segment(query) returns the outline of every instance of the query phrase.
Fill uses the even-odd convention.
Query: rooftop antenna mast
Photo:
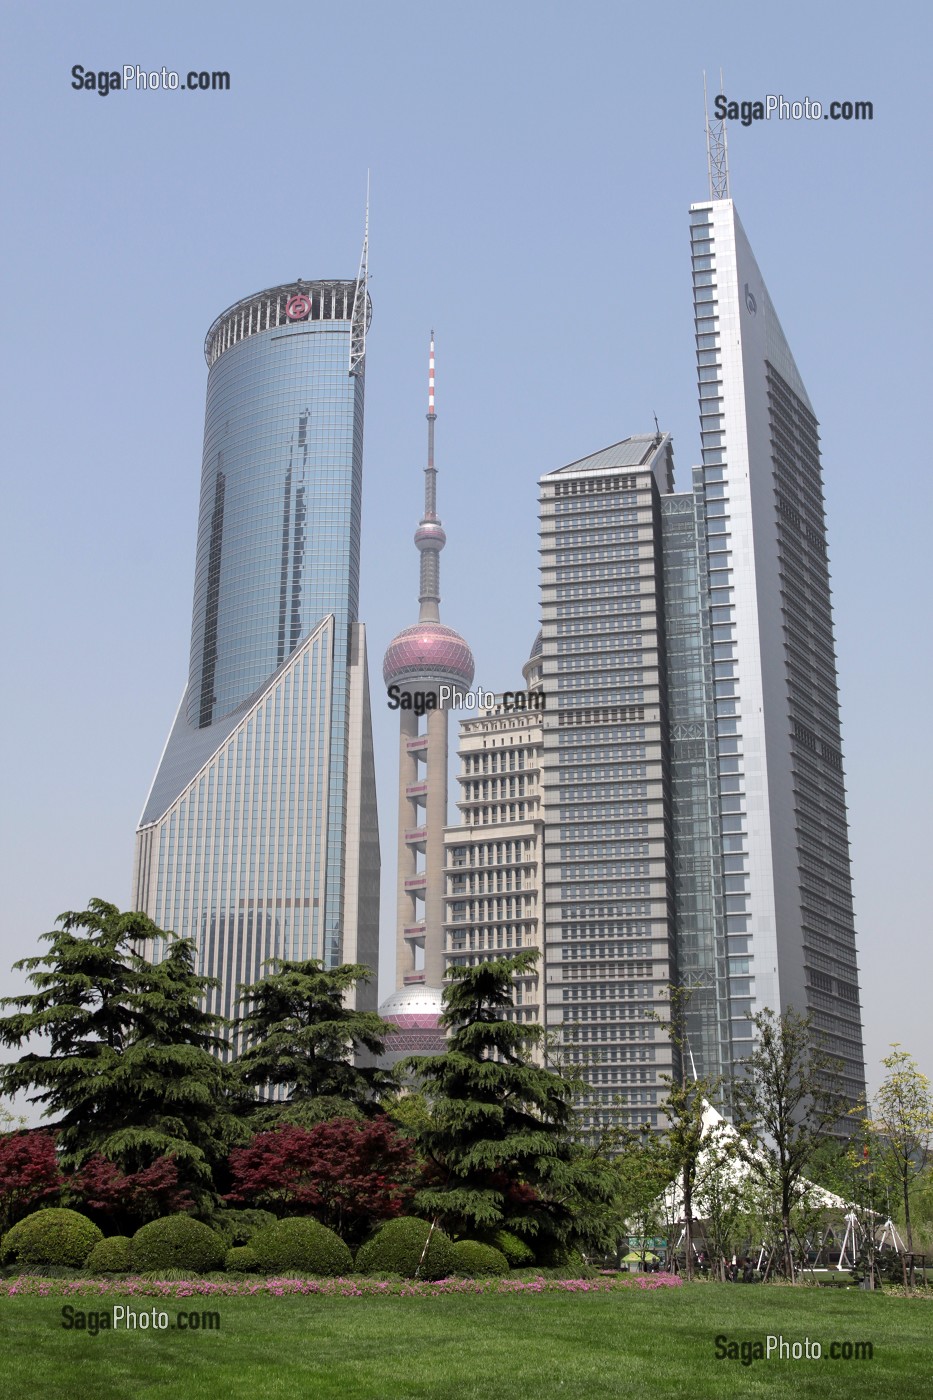
[[[730,199],[727,139],[724,117],[711,122],[709,112],[706,73],[704,69],[703,77],[705,118],[709,191],[710,200]],[[724,93],[722,69],[720,71],[720,94]]]
[[[367,183],[364,237],[354,295],[351,324],[351,338],[349,368],[349,374],[355,376],[362,375],[365,363],[365,346],[369,315],[368,288],[368,251],[369,231],[370,175],[367,170]]]

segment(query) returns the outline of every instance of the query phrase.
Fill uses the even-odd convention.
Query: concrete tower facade
[[[432,332],[429,361],[428,436],[424,513],[413,538],[420,555],[419,621],[398,634],[386,650],[383,672],[390,699],[399,705],[398,862],[396,988],[436,989],[439,997],[444,975],[445,869],[444,829],[447,821],[448,711],[455,691],[468,689],[474,677],[474,661],[469,646],[458,633],[440,623],[439,557],[447,538],[436,512],[436,472],[434,458],[435,400],[435,346]],[[383,1010],[392,1013],[388,1002]]]
[[[473,966],[529,949],[538,951],[537,965],[514,978],[514,1010],[503,1013],[509,1021],[542,1023],[545,955],[543,910],[545,817],[541,783],[541,760],[546,699],[542,684],[542,639],[540,631],[523,670],[527,691],[502,693],[459,724],[459,824],[447,828],[446,966]],[[541,1063],[543,1047],[539,1042],[532,1051]]]

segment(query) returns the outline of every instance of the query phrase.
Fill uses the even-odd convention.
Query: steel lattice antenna
[[[727,139],[725,122],[722,118],[712,122],[709,115],[706,72],[703,72],[705,121],[708,169],[709,195],[711,200],[730,199]],[[722,71],[720,70],[720,94],[724,93]]]
[[[367,289],[368,275],[369,212],[370,200],[370,176],[367,170],[367,183],[364,237],[352,309],[349,375],[359,375],[364,371],[365,359],[366,334],[368,323],[368,293]]]

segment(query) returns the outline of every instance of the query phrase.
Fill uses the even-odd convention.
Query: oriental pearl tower
[[[448,722],[446,705],[442,701],[419,717],[416,711],[428,696],[438,696],[442,686],[467,691],[474,677],[474,660],[469,646],[457,632],[439,622],[439,557],[447,539],[436,511],[436,471],[434,460],[435,402],[435,348],[432,330],[429,361],[427,464],[425,470],[425,508],[414,538],[420,557],[419,621],[399,633],[386,649],[383,672],[386,684],[413,698],[412,708],[400,707],[396,992],[381,1008],[382,1014],[399,1025],[401,1034],[393,1037],[392,1047],[401,1051],[403,1038],[412,1040],[411,1050],[437,1048],[422,1042],[437,1038],[436,1023],[444,977],[444,829],[447,822]]]

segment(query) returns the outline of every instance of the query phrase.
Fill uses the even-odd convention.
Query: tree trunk
[[[790,1231],[789,1212],[785,1206],[782,1210],[782,1230],[786,1272],[792,1283],[796,1282],[796,1277],[793,1256],[793,1252]]]
[[[914,1257],[913,1252],[912,1229],[910,1217],[909,1196],[909,1182],[906,1171],[903,1180],[903,1192],[905,1216],[905,1230],[907,1238],[907,1248],[910,1255],[909,1285],[908,1280],[906,1257],[904,1259],[904,1282],[905,1290],[913,1287],[914,1279]]]
[[[692,1183],[689,1170],[685,1166],[682,1179],[683,1187],[686,1256],[685,1275],[688,1281],[693,1281],[692,1236]]]

